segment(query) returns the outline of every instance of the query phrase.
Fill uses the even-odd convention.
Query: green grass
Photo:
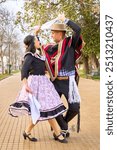
[[[19,70],[16,70],[12,71],[12,73],[19,73],[21,71]]]
[[[5,78],[11,76],[8,74],[0,74],[0,80],[4,79]]]
[[[79,70],[79,73],[80,77],[90,79],[96,80],[100,80],[100,75],[96,75],[92,76],[91,74],[85,74],[83,70]]]
[[[95,80],[100,80],[100,76],[92,76],[92,79]]]
[[[0,80],[4,79],[16,73],[20,72],[20,70],[15,70],[10,73],[12,74],[0,74]]]

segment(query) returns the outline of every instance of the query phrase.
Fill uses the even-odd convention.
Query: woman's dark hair
[[[24,40],[24,44],[27,45],[26,52],[30,52],[35,53],[36,49],[34,45],[34,36],[30,35],[26,36]]]

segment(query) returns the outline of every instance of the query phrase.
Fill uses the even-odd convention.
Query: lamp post
[[[9,44],[9,52],[8,57],[9,55],[8,67],[8,72],[10,75],[11,72],[10,67],[11,69],[10,64],[10,42]]]

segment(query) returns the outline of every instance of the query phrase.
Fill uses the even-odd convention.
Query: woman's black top
[[[23,65],[21,71],[21,80],[25,79],[23,78],[28,78],[30,74],[31,75],[45,75],[45,57],[43,56],[39,56],[38,54],[34,54],[30,52],[28,53],[24,56],[24,60]]]

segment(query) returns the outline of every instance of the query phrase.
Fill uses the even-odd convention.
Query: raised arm
[[[81,29],[77,24],[70,20],[66,18],[64,14],[59,14],[58,17],[59,21],[60,20],[70,27],[74,32],[72,36],[72,43],[71,43],[73,48],[76,48],[76,46],[78,42],[80,36],[81,30]]]

